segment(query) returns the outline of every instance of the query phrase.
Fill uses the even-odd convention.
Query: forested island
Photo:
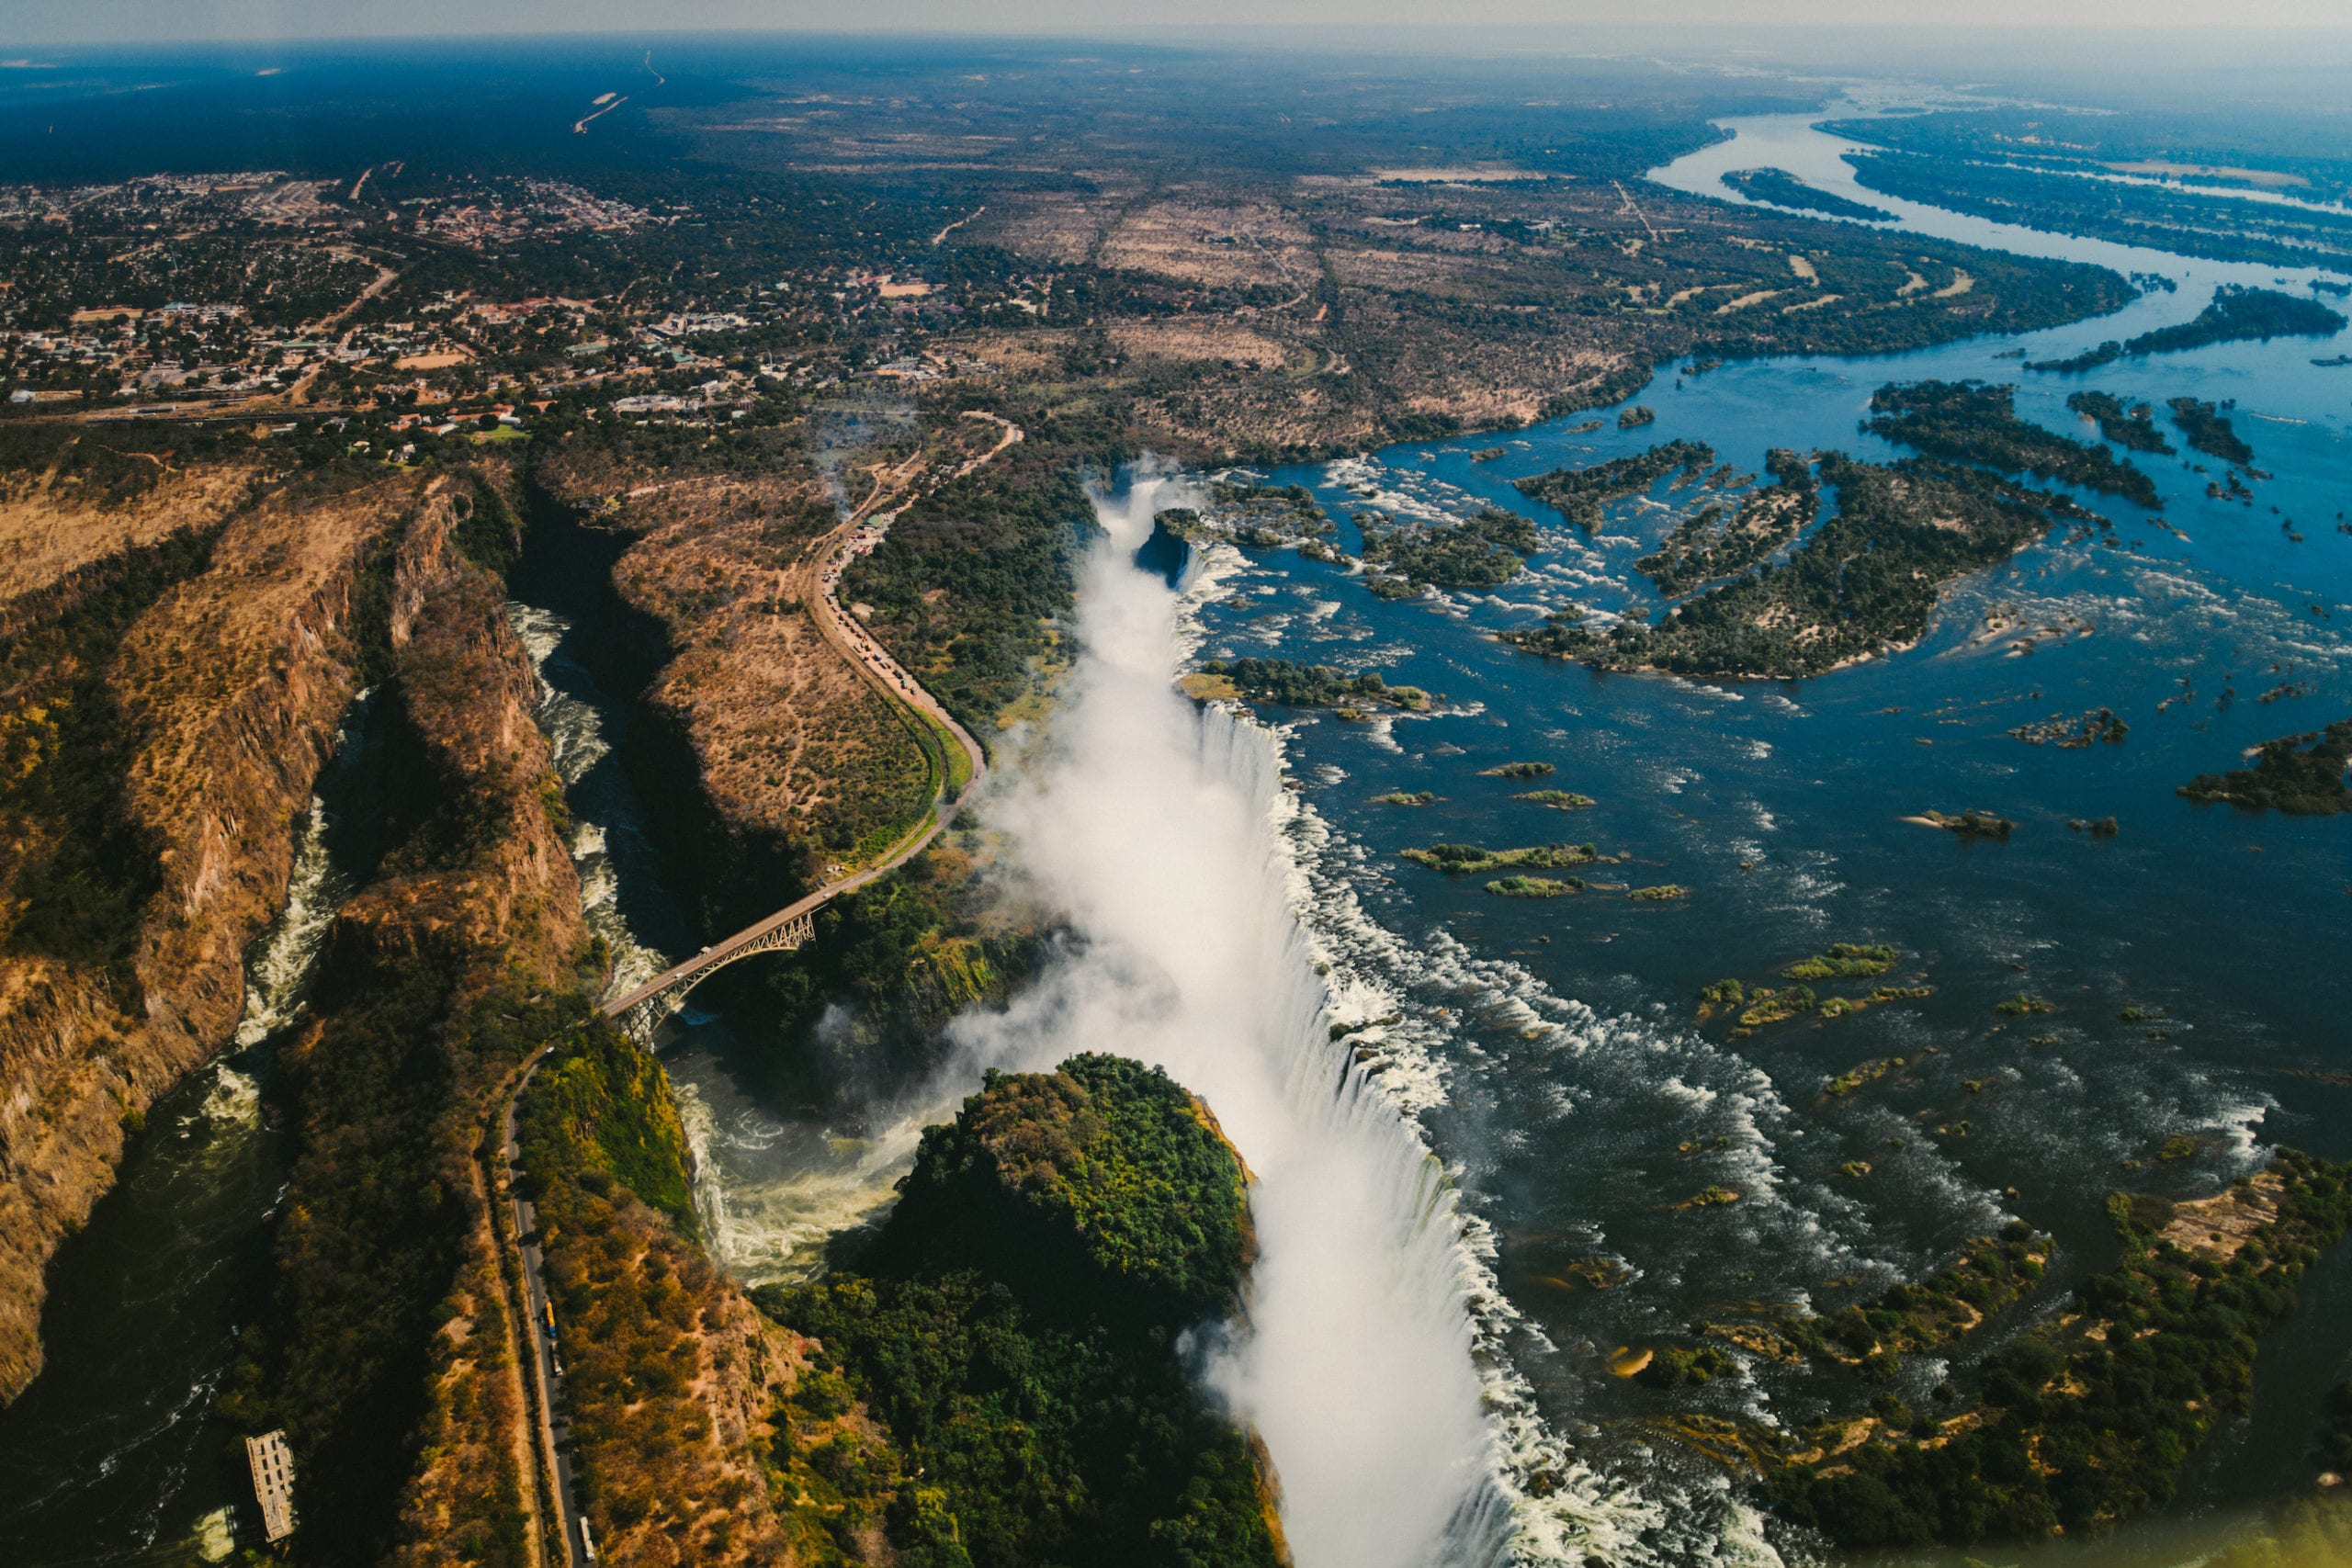
[[[1767,468],[1775,481],[1744,497],[1727,520],[1721,504],[1711,504],[1679,524],[1654,553],[1636,561],[1636,568],[1651,577],[1663,595],[1679,596],[1703,583],[1741,571],[1787,544],[1816,517],[1820,491],[1814,479],[1810,456],[1777,447],[1768,454]]]
[[[1212,659],[1204,663],[1198,675],[1186,678],[1184,690],[1199,700],[1238,696],[1290,706],[1345,708],[1356,705],[1387,705],[1411,711],[1424,711],[1429,705],[1428,693],[1416,686],[1389,684],[1376,671],[1348,677],[1329,666],[1301,664],[1289,660],[1244,658],[1231,660]]]
[[[2352,810],[2352,790],[2346,787],[2346,775],[2352,763],[2352,718],[2330,723],[2324,730],[2278,738],[2256,747],[2252,767],[2200,775],[2177,789],[2178,795],[2201,804],[2228,804],[2254,812],[2274,809],[2291,815],[2330,815]]]
[[[2294,266],[2325,266],[2352,257],[2352,216],[2339,212],[2098,177],[2106,172],[2075,161],[2063,167],[2019,166],[2013,148],[1998,162],[1899,152],[1875,152],[1851,157],[1858,183],[1871,190],[2000,222],[2212,259]],[[1836,122],[1827,129],[1864,141],[1881,143],[1905,135],[1900,119]]]
[[[2236,433],[2220,406],[2188,396],[2168,400],[2171,419],[2193,449],[2241,467],[2251,466],[2256,457],[2251,447]]]
[[[1849,1548],[1868,1549],[2092,1535],[2170,1500],[2189,1457],[2222,1425],[2248,1409],[2258,1337],[2294,1313],[2301,1279],[2352,1222],[2352,1189],[2345,1166],[2283,1150],[2264,1172],[2193,1203],[2118,1192],[2107,1203],[2125,1256],[2116,1269],[2083,1280],[2064,1312],[2030,1327],[1986,1360],[1972,1398],[1947,1382],[1929,1405],[1913,1407],[1890,1392],[1874,1396],[1867,1417],[1821,1423],[1775,1462],[1767,1485],[1779,1510]],[[1843,1356],[1897,1374],[1905,1356],[1981,1331],[2023,1292],[1961,1287],[1955,1292],[1970,1310],[1922,1337],[1905,1329],[1918,1287],[1900,1287],[1881,1302],[1829,1320]]]
[[[2027,369],[2060,373],[2083,373],[2124,357],[2180,352],[2227,341],[2267,341],[2278,336],[2330,336],[2346,326],[2347,318],[2314,299],[2250,286],[2227,284],[2218,286],[2211,304],[2188,321],[2154,330],[2123,341],[2108,340],[2094,348],[2066,358],[2029,363]]]
[[[1869,206],[1813,187],[1785,171],[1773,167],[1726,172],[1721,177],[1724,184],[1753,200],[1832,217],[1868,221],[1893,221],[1894,214],[1883,209]]]
[[[2124,342],[2124,353],[2132,355],[2180,352],[2218,343],[2234,341],[2267,341],[2278,336],[2330,336],[2345,328],[2347,318],[2318,300],[2251,286],[2224,284],[2218,286],[2211,301],[2191,321],[2141,334]]]
[[[2069,410],[2093,420],[2105,438],[2131,450],[2156,455],[2171,455],[2175,449],[2154,424],[2152,407],[2145,403],[2127,405],[2121,400],[2103,391],[2085,390],[2069,394],[2066,404]]]
[[[1685,479],[1694,479],[1716,461],[1714,450],[1703,442],[1677,440],[1651,447],[1647,451],[1577,468],[1560,468],[1513,482],[1521,494],[1552,506],[1588,534],[1598,532],[1606,504],[1645,492],[1658,480],[1679,468]]]
[[[1929,381],[1883,386],[1872,395],[1868,430],[1882,437],[1954,462],[1974,464],[2007,472],[2023,472],[2115,495],[2152,510],[2161,508],[2162,497],[2145,473],[2100,446],[2062,436],[2018,418],[2014,411],[2015,388],[2009,384]]]
[[[1121,1562],[1166,1568],[1275,1568],[1286,1560],[1274,1519],[1272,1483],[1247,1438],[1210,1404],[1176,1348],[1181,1333],[1235,1309],[1254,1249],[1244,1167],[1204,1105],[1157,1069],[1114,1056],[1087,1054],[1049,1073],[992,1074],[950,1123],[927,1129],[896,1208],[863,1258],[810,1285],[764,1287],[753,1294],[762,1311],[823,1347],[779,1413],[777,1452],[796,1451],[804,1428],[823,1438],[807,1457],[825,1487],[808,1501],[882,1527],[909,1568],[1069,1562]],[[852,1404],[865,1407],[888,1445],[836,1427]]]
[[[1447,588],[1497,587],[1515,577],[1538,543],[1534,524],[1511,513],[1491,508],[1450,525],[1398,522],[1370,511],[1355,518],[1363,536],[1363,557],[1367,568],[1366,584],[1375,595],[1385,598],[1410,597],[1430,585]]]
[[[1923,634],[1945,582],[2004,559],[2058,521],[2093,516],[2064,497],[2029,488],[1976,468],[1921,457],[1886,465],[1862,463],[1833,451],[1820,458],[1820,479],[1837,491],[1838,509],[1782,563],[1769,563],[1669,610],[1657,625],[1622,619],[1600,632],[1576,605],[1555,613],[1540,627],[1501,634],[1502,639],[1532,653],[1575,659],[1607,670],[1657,669],[1679,673],[1793,679],[1813,676],[1914,642]]]

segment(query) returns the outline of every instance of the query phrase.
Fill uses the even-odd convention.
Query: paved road
[[[873,491],[805,561],[785,573],[786,589],[813,608],[820,633],[885,700],[926,715],[951,733],[968,756],[971,778],[955,799],[939,801],[926,827],[914,830],[877,863],[831,883],[604,1006],[604,1014],[615,1018],[663,990],[682,976],[752,942],[780,926],[890,872],[920,852],[949,827],[985,773],[985,756],[978,741],[854,619],[843,613],[838,599],[839,578],[849,558],[877,542],[881,533],[869,523],[879,513],[884,529],[894,513],[880,512],[886,503],[903,503],[922,469],[920,453],[899,468],[877,475]],[[575,1488],[558,1335],[546,1286],[534,1206],[514,1194],[514,1182],[522,1173],[516,1111],[521,1095],[556,1044],[550,1042],[531,1058],[501,1109],[501,1144],[525,1288],[526,1332],[537,1367],[538,1447],[553,1469],[567,1568],[595,1561]],[[993,415],[977,414],[1003,427],[996,446],[959,467],[953,478],[963,478],[1023,438],[1020,428]]]
[[[520,1096],[555,1045],[550,1042],[532,1056],[504,1103],[500,1147],[507,1179],[504,1189],[520,1247],[526,1319],[524,1331],[537,1374],[531,1380],[537,1402],[537,1448],[543,1466],[551,1468],[564,1544],[560,1562],[570,1565],[593,1561],[573,1474],[568,1420],[564,1418],[563,1377],[550,1300],[547,1293],[534,1205],[518,1195],[514,1182],[523,1174],[517,1121]]]
[[[781,594],[814,607],[813,619],[823,637],[887,702],[924,714],[952,735],[969,759],[970,777],[962,793],[939,804],[927,826],[911,832],[874,865],[836,881],[718,942],[602,1006],[605,1016],[618,1018],[696,971],[712,967],[794,919],[896,869],[927,847],[948,828],[986,772],[985,755],[978,741],[839,604],[839,583],[849,561],[876,545],[895,513],[877,510],[888,502],[903,502],[920,471],[920,455],[897,469],[884,471],[867,498],[805,558],[782,573]],[[1004,432],[994,448],[959,467],[954,477],[962,478],[1023,438],[1019,427],[993,416],[979,415],[1001,425]]]

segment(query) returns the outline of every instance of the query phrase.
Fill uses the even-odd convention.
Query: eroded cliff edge
[[[187,526],[112,556],[69,559],[49,581],[19,585],[0,657],[7,783],[0,805],[8,825],[0,861],[0,1397],[13,1396],[40,1369],[38,1329],[46,1259],[110,1184],[125,1137],[154,1099],[230,1041],[243,1006],[243,954],[284,900],[294,833],[352,697],[410,626],[475,504],[470,482],[374,470],[318,474],[260,491],[221,518],[200,513]]]

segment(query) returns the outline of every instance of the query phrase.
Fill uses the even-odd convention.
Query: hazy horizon
[[[2083,33],[2125,34],[2315,31],[2352,35],[2352,15],[2317,0],[2243,0],[2225,16],[2198,0],[2089,0],[2060,10],[2033,0],[1982,0],[1963,25],[1928,0],[1658,0],[1635,22],[1600,0],[1545,5],[1532,0],[1460,0],[1440,22],[1412,0],[1369,0],[1342,6],[1327,0],[1207,0],[1188,8],[1182,25],[1165,20],[1167,8],[1140,0],[1009,0],[981,11],[933,0],[872,0],[846,30],[837,10],[792,0],[518,0],[492,11],[457,0],[359,0],[329,8],[290,5],[285,0],[125,0],[101,8],[68,0],[17,0],[0,19],[0,47],[530,37],[735,32],[941,36],[1182,37],[1340,33],[1355,44],[1371,33],[1411,34],[1424,45],[1486,31],[1633,34],[1705,27],[1711,45],[1724,35],[1832,29],[1889,34]]]

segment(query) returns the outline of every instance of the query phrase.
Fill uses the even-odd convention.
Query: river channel
[[[2029,375],[2018,367],[2193,316],[2222,282],[2303,288],[2312,274],[2200,261],[1991,223],[1862,190],[1820,121],[1870,107],[1728,121],[1734,136],[1652,175],[1673,187],[1731,201],[1722,172],[1777,166],[1925,235],[2172,279],[2109,319],[1862,360],[1796,356],[1657,372],[1647,429],[1578,431],[1587,416],[1267,474],[1312,488],[1355,551],[1354,509],[1464,517],[1490,503],[1538,517],[1544,548],[1503,589],[1385,604],[1347,572],[1286,553],[1216,550],[1185,601],[1199,652],[1340,663],[1443,694],[1429,714],[1359,722],[1272,712],[1299,808],[1282,829],[1314,928],[1348,996],[1387,1013],[1396,1092],[1445,1166],[1499,1286],[1497,1340],[1545,1419],[1616,1490],[1658,1501],[1644,1555],[1770,1556],[1708,1469],[1657,1435],[1679,1411],[1788,1423],[1826,1407],[1824,1391],[1770,1369],[1668,1396],[1607,1374],[1610,1359],[1714,1313],[1915,1275],[2013,1214],[2057,1235],[2050,1299],[2115,1258],[2101,1201],[2123,1184],[2190,1191],[2254,1168],[2275,1144],[2352,1156],[2352,971],[2339,958],[2352,895],[2352,823],[2193,807],[2174,787],[2265,740],[2352,715],[2352,371],[2312,365],[2347,344],[2294,338],[2119,361],[2087,378]],[[2133,400],[2227,400],[2263,470],[2251,502],[2214,500],[2184,458],[2143,460],[2165,498],[2162,519],[2086,494],[2119,525],[2118,547],[2057,534],[1954,587],[1917,648],[1801,684],[1607,676],[1521,655],[1491,637],[1566,603],[1648,614],[1658,601],[1633,565],[1689,506],[1666,491],[1618,506],[1589,539],[1520,498],[1511,479],[1690,437],[1751,472],[1776,446],[1900,456],[1855,426],[1882,382],[1972,377],[2018,382],[2021,416],[2075,433],[2065,394],[2089,384]],[[248,965],[251,1008],[237,1050],[155,1106],[112,1191],[52,1266],[46,1373],[0,1419],[0,1559],[30,1564],[178,1561],[226,1554],[242,1483],[209,1410],[255,1292],[283,1163],[266,1111],[271,1043],[296,1009],[323,922],[370,863],[368,748],[356,721],[305,832],[294,900]],[[905,1130],[763,1105],[737,1057],[750,1021],[689,1006],[662,1045],[694,1141],[705,1230],[722,1262],[754,1282],[812,1268],[827,1235],[887,1193]],[[621,759],[628,719],[587,655],[598,607],[530,592],[511,612],[544,682],[541,713],[573,804],[584,896],[624,980],[656,972],[692,942]],[[2208,1448],[2169,1515],[2073,1562],[2180,1562],[2302,1452],[2324,1389],[2352,1367],[2352,1270],[2341,1251],[2312,1278],[2303,1314],[2264,1351],[2254,1416]],[[1729,976],[1753,983],[1831,941],[1891,942],[1927,997],[1830,1022],[1797,1021],[1737,1040],[1693,1018],[1700,987]],[[1642,906],[1611,890],[1522,904],[1398,859],[1407,845],[1568,839],[1629,857],[1616,881],[1683,886],[1687,897]],[[2012,735],[2030,722],[2102,708],[2129,722],[2123,745],[2064,750]],[[1566,818],[1513,797],[1529,787],[1482,770],[1531,760],[1598,804]],[[1910,820],[1928,808],[1986,807],[2018,822],[2010,841],[1972,843]],[[1858,1094],[1827,1094],[1834,1075],[1894,1056],[1911,1064]],[[1995,1009],[2022,992],[2056,1010],[2015,1021]],[[2113,815],[2118,836],[2095,840],[2066,824]],[[1680,1207],[1709,1186],[1740,1193],[1730,1204]],[[1427,790],[1426,807],[1380,806],[1374,795]]]

